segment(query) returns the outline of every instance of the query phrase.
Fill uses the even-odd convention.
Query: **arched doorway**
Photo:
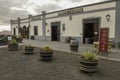
[[[24,38],[29,38],[29,27],[27,27],[24,25],[21,31],[21,36]]]

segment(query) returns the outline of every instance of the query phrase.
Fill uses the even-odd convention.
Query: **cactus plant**
[[[85,58],[83,59],[90,60],[98,60],[98,59],[95,53],[88,51],[86,52],[81,56]]]
[[[16,44],[17,43],[15,39],[11,40],[10,39],[9,44]]]
[[[10,51],[14,51],[18,49],[18,44],[15,39],[13,39],[9,41],[8,44],[8,50]]]
[[[48,45],[45,45],[43,49],[45,51],[49,51],[49,49],[50,49]]]
[[[53,50],[47,45],[46,45],[42,48],[40,48],[40,55],[41,59],[51,59],[53,55]]]
[[[97,70],[97,65],[99,60],[96,54],[92,52],[88,51],[86,52],[81,56],[80,57],[80,69],[86,72],[96,72]]]

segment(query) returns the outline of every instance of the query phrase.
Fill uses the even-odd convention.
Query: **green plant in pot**
[[[51,59],[53,55],[53,50],[47,45],[46,45],[42,48],[40,48],[40,57],[43,59]]]
[[[88,51],[84,53],[79,57],[80,64],[80,68],[82,71],[89,72],[96,72],[97,68],[97,65],[99,60],[96,54],[92,52]]]
[[[26,54],[32,54],[34,51],[34,47],[29,44],[28,45],[24,45],[23,47],[25,55]]]
[[[15,39],[13,39],[9,41],[8,44],[8,50],[13,51],[18,50],[18,44]]]

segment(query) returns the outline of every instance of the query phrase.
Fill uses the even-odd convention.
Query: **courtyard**
[[[120,71],[119,66],[120,68],[120,62],[117,61],[113,61],[104,59],[100,59],[99,62],[97,69],[97,72],[93,73],[86,73],[80,70],[79,58],[80,54],[69,53],[60,51],[54,51],[53,59],[50,61],[44,61],[40,59],[39,52],[39,48],[36,47],[34,51],[34,54],[28,55],[24,54],[23,51],[22,47],[20,46],[18,50],[19,51],[8,51],[6,47],[2,48],[0,48],[0,80],[120,80],[119,74],[120,76]]]

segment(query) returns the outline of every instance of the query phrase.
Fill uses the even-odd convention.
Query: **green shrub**
[[[43,49],[43,50],[48,51],[50,50],[48,49],[50,49],[48,45],[45,45]]]
[[[97,55],[95,53],[88,51],[86,52],[81,56],[85,59],[88,60],[98,60]]]
[[[52,49],[47,45],[46,44],[43,48],[39,48],[45,51],[52,51]]]
[[[9,44],[16,44],[17,43],[15,39],[13,39],[9,41]]]
[[[33,47],[29,44],[24,46],[28,48],[29,47]]]

